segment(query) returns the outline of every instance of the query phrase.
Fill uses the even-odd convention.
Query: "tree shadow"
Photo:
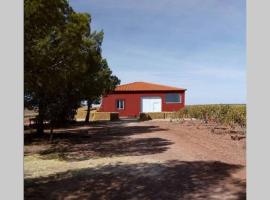
[[[100,126],[102,127],[95,127],[80,129],[75,129],[71,130],[65,129],[54,134],[53,144],[49,144],[49,134],[45,134],[41,137],[34,134],[25,134],[25,155],[29,155],[32,153],[31,149],[31,145],[35,144],[37,146],[43,144],[47,144],[48,147],[34,152],[40,154],[42,159],[53,159],[57,158],[62,160],[71,161],[76,161],[87,160],[94,157],[130,156],[135,156],[153,154],[161,153],[167,150],[170,144],[174,144],[168,140],[156,137],[146,138],[132,138],[130,136],[157,131],[164,131],[168,129],[162,129],[156,126],[120,126],[115,124],[108,127]]]
[[[77,144],[73,141],[69,143],[53,145],[52,147],[47,150],[39,152],[43,159],[55,158],[56,153],[58,158],[62,160],[71,161],[78,161],[87,160],[91,158],[98,157],[126,156],[137,156],[144,155],[161,153],[167,150],[168,148],[167,146],[173,144],[166,139],[156,138],[145,138],[133,139],[127,138],[129,139],[114,139],[98,141],[90,140],[78,143]]]
[[[103,120],[95,121],[91,121],[87,122],[83,121],[69,121],[63,124],[57,124],[55,128],[57,129],[61,128],[65,129],[83,127],[104,127],[110,127],[114,126],[123,125],[136,122],[136,123],[140,123],[141,121],[137,119],[133,118],[131,119],[121,119],[113,121],[106,121],[108,120],[102,121]],[[24,125],[24,130],[34,129],[33,125]],[[44,123],[44,129],[50,129],[51,127],[49,123]]]
[[[153,163],[129,164],[123,164],[109,165],[98,168],[89,168],[69,171],[44,178],[25,179],[25,199],[91,199],[95,200],[100,199],[124,200],[128,199],[153,200],[199,199],[246,199],[245,182],[232,177],[231,174],[242,168],[242,166],[210,161],[197,161],[191,162],[169,161],[161,164]]]

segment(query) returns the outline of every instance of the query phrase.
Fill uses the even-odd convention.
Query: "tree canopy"
[[[100,32],[92,31],[90,26],[91,16],[86,13],[76,13],[70,6],[66,0],[25,0],[24,6],[25,20],[24,18],[25,28],[24,42],[25,46],[24,55],[25,65],[24,82],[25,94],[25,107],[38,110],[38,131],[43,133],[43,121],[46,120],[52,123],[61,123],[67,121],[72,120],[82,100],[94,100],[114,89],[120,81],[117,77],[113,75],[106,60],[102,56],[101,47],[104,35],[103,31]]]

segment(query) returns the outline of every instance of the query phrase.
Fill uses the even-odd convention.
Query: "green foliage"
[[[83,77],[82,86],[82,90],[84,99],[87,100],[94,101],[98,100],[101,95],[104,95],[115,89],[115,88],[119,83],[120,85],[120,81],[116,76],[112,75],[112,71],[110,69],[106,60],[107,59],[102,59],[99,64],[99,70],[94,73],[90,74],[92,75],[87,75]]]
[[[104,32],[91,32],[90,25],[91,18],[89,14],[74,12],[66,0],[27,0],[24,2],[25,24],[25,35],[24,39],[25,49],[24,53],[25,67],[24,79],[25,97],[25,107],[32,109],[37,109],[39,113],[40,123],[46,120],[53,122],[57,121],[61,122],[73,119],[77,109],[80,105],[81,100],[96,98],[114,88],[120,82],[117,77],[113,76],[111,71],[105,59],[102,58],[101,51],[101,46]]]
[[[195,118],[204,120],[205,122],[212,121],[223,124],[232,126],[235,125],[239,125],[243,127],[246,127],[246,106],[244,105],[224,105],[221,104],[217,105],[193,105],[187,106],[184,108],[180,110],[176,114],[178,118]]]

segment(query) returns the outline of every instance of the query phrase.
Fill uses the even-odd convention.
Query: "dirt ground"
[[[231,139],[238,131],[232,131],[224,127],[219,127],[214,124],[204,124],[198,121],[173,122],[156,120],[141,122],[129,120],[131,121],[124,121],[83,125],[75,125],[71,127],[57,130],[54,136],[53,143],[49,143],[49,134],[37,138],[35,134],[25,133],[25,156],[24,160],[25,184],[25,199],[113,199],[117,200],[128,199],[148,200],[201,199],[246,199],[246,174],[245,137],[240,137],[236,140]]]

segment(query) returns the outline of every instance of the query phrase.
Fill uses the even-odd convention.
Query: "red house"
[[[138,117],[140,112],[165,112],[176,111],[185,106],[185,93],[186,89],[168,86],[157,84],[142,82],[134,82],[132,83],[126,84],[118,86],[112,93],[102,98],[102,102],[99,111],[104,112],[119,112],[119,116],[124,117]]]

